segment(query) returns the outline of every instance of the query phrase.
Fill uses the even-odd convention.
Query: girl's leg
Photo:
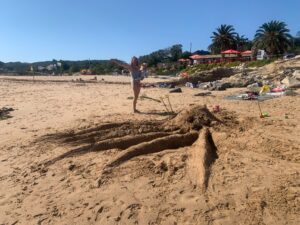
[[[133,111],[136,112],[134,113],[139,112],[136,108],[137,101],[139,96],[140,90],[141,89],[140,82],[138,82],[134,81],[133,84],[134,99],[133,102]]]

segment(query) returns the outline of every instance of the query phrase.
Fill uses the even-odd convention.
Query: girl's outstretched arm
[[[130,65],[126,63],[124,63],[118,60],[112,59],[111,58],[111,62],[116,64],[121,67],[122,67],[131,71],[132,70]]]

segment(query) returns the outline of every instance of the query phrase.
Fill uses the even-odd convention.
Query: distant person
[[[130,76],[129,75],[129,71],[127,69],[123,69],[122,71],[122,75]]]
[[[141,70],[142,75],[142,79],[147,78],[148,77],[147,64],[145,63],[144,62],[141,66],[140,70]]]
[[[133,89],[134,94],[133,107],[133,112],[135,113],[139,113],[141,112],[137,110],[136,107],[137,102],[141,88],[141,80],[143,80],[143,74],[147,73],[145,72],[147,67],[142,67],[140,68],[138,59],[134,56],[135,57],[132,57],[131,63],[130,65],[116,60],[112,60],[112,62],[124,68],[129,70],[131,75],[132,80],[131,81]]]

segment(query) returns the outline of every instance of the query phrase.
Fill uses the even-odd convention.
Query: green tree
[[[294,47],[300,47],[300,31],[298,31],[294,39]]]
[[[187,59],[192,55],[189,51],[184,51],[181,56],[182,58]]]
[[[247,38],[243,35],[236,34],[235,38],[236,48],[238,51],[242,51],[249,50],[252,48],[252,42]]]
[[[179,57],[180,59],[182,55],[182,45],[180,44],[175,44],[177,45],[173,45],[170,49],[170,55],[171,55],[170,59],[173,63],[174,62],[178,61]]]
[[[70,67],[70,65],[65,62],[66,61],[60,60],[61,66],[62,71],[64,72],[69,71]]]
[[[69,73],[75,73],[80,72],[80,67],[77,65],[75,64],[71,66],[69,70]]]
[[[235,38],[236,34],[234,27],[231,25],[222,24],[220,27],[218,27],[211,37],[212,41],[208,48],[211,52],[215,54],[220,52],[231,48],[236,49]]]
[[[289,49],[292,53],[296,54],[300,54],[300,31],[298,32],[297,33],[295,37],[293,37],[292,41],[292,45],[291,49]]]
[[[162,63],[175,62],[181,57],[182,53],[182,46],[181,44],[177,44],[167,48],[158,50],[158,51],[153,52],[148,55],[141,56],[140,59],[139,57],[140,62],[144,62],[148,64],[150,66],[155,66],[159,63]]]
[[[254,47],[258,49],[264,49],[269,55],[273,55],[282,54],[288,50],[292,45],[292,37],[289,33],[290,30],[288,29],[286,24],[285,23],[280,21],[272,20],[271,22],[265,23],[261,26],[259,28],[256,32],[254,42]]]
[[[194,54],[203,55],[208,55],[211,53],[209,51],[201,50],[195,50],[197,51],[193,52],[193,56]]]

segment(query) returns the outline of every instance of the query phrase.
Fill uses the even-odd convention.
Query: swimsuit
[[[133,83],[134,82],[138,82],[142,80],[142,72],[139,70],[133,70],[132,72],[131,70],[131,75]]]

